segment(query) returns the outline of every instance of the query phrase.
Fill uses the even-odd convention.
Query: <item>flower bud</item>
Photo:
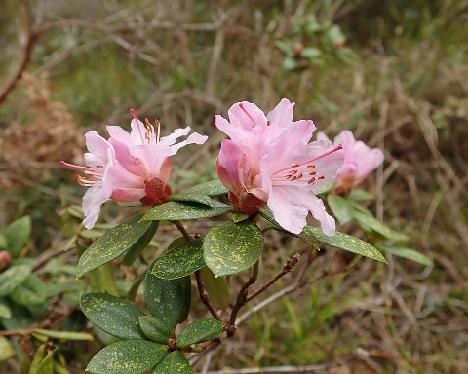
[[[5,250],[1,250],[3,251],[0,251],[0,271],[2,271],[8,268],[9,268],[10,265],[12,260],[10,252]]]
[[[171,195],[172,191],[171,187],[160,179],[155,177],[146,183],[144,188],[146,195],[139,201],[144,205],[148,205],[153,206],[162,204],[166,202]]]

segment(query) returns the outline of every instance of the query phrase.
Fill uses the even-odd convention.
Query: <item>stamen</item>
[[[74,165],[66,162],[62,160],[59,163],[63,166],[70,169],[75,170],[82,170],[87,168],[83,166]]]
[[[297,164],[293,164],[292,166],[291,164],[291,168],[297,168],[301,165]]]
[[[161,127],[160,123],[158,119],[154,119],[154,122],[157,128],[157,137],[156,142],[159,143],[160,137],[160,127]]]
[[[303,175],[304,174],[300,173],[297,175],[297,179],[301,179]]]
[[[316,165],[307,165],[307,168],[316,168]]]
[[[251,115],[245,108],[243,104],[244,103],[240,103],[239,106],[252,122],[252,127],[255,127],[255,123],[254,119]]]
[[[130,112],[134,119],[136,124],[136,126],[138,130],[142,143],[145,143],[144,138],[142,133],[138,121],[139,123],[135,109],[131,108],[130,111]]]
[[[317,178],[313,177],[306,183],[310,184],[314,184],[316,179]]]
[[[319,176],[318,179],[322,180],[325,179],[325,176],[321,175],[323,176]]]
[[[269,120],[267,120],[267,126],[270,126],[271,125],[271,121]]]
[[[315,171],[311,171],[310,173],[309,171],[309,175],[314,175],[318,173]]]

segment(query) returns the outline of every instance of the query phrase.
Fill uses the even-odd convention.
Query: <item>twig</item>
[[[29,5],[27,0],[20,0],[19,3],[21,15],[21,24],[22,42],[20,58],[17,65],[14,69],[12,74],[0,90],[0,104],[4,102],[9,94],[11,93],[20,79],[30,59],[33,44],[37,35],[31,28],[31,17]]]
[[[177,228],[181,233],[185,239],[189,240],[189,241],[193,239],[190,235],[186,230],[184,226],[178,221],[171,221]]]
[[[57,257],[70,250],[74,248],[75,248],[75,244],[79,234],[75,234],[63,247],[51,252],[47,252],[43,255],[38,258],[33,268],[32,269],[33,272],[36,272],[49,262],[49,260],[55,257]]]
[[[200,270],[199,270],[195,272],[195,275],[200,298],[205,305],[208,309],[214,318],[220,320],[220,319],[214,307],[204,286],[201,278],[201,274]]]
[[[268,288],[274,283],[280,279],[284,276],[292,271],[298,262],[300,257],[299,254],[295,254],[289,258],[287,262],[284,266],[282,270],[274,277],[270,280],[265,283],[256,290],[250,295],[247,297],[246,302],[249,302],[259,294],[266,290]]]
[[[326,364],[314,364],[316,365],[296,366],[290,366],[292,365],[285,366],[265,367],[237,369],[224,369],[216,371],[210,371],[205,374],[255,374],[260,373],[264,374],[269,373],[311,373],[319,371],[322,372],[327,370],[335,365]]]

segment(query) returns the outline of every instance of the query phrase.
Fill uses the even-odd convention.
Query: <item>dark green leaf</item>
[[[164,204],[154,207],[143,216],[142,220],[186,220],[202,218],[207,218],[222,215],[232,210],[231,207],[227,205],[218,202],[214,202],[214,207],[209,207],[205,205],[194,203],[170,201]]]
[[[15,353],[13,347],[10,342],[6,337],[0,336],[0,362],[4,361],[15,355]]]
[[[1,250],[6,249],[8,245],[7,240],[4,234],[2,233],[0,233],[0,248]]]
[[[192,241],[186,241],[181,245],[166,252],[154,262],[152,269],[152,274],[161,279],[172,280],[185,277],[205,266],[205,262],[203,256],[203,240],[194,240]]]
[[[80,277],[91,270],[95,269],[104,264],[109,262],[130,250],[135,246],[139,246],[139,242],[144,238],[149,229],[154,228],[153,223],[145,221],[145,222],[138,221],[130,224],[124,223],[112,228],[90,246],[86,250],[82,255],[77,266],[77,276]]]
[[[142,340],[129,340],[114,343],[104,348],[95,355],[90,362],[86,370],[94,373],[103,374],[139,374],[151,369],[159,363],[163,359],[167,352],[167,347],[150,341]]]
[[[412,261],[416,262],[425,266],[433,266],[433,260],[425,255],[411,248],[398,246],[380,245],[379,247],[386,252],[399,257],[405,258]]]
[[[232,218],[233,222],[237,223],[248,219],[249,217],[249,215],[247,214],[235,212],[234,214],[233,212]]]
[[[140,316],[139,319],[139,325],[141,330],[145,336],[149,339],[162,344],[167,344],[169,339],[173,334],[174,330],[170,328],[166,322],[158,318],[151,316]]]
[[[47,291],[45,286],[41,279],[31,273],[20,285],[13,290],[10,294],[11,299],[17,303],[25,306],[39,304],[44,302],[47,298]]]
[[[3,234],[5,237],[8,244],[7,250],[8,249],[14,257],[17,257],[20,251],[25,245],[28,241],[30,236],[31,230],[31,221],[29,216],[24,216],[12,222],[4,231]]]
[[[73,341],[93,341],[94,339],[93,335],[84,332],[68,331],[50,330],[38,328],[34,330],[34,332],[48,337],[60,340]]]
[[[360,211],[356,211],[354,216],[356,220],[360,223],[363,228],[368,231],[373,231],[377,233],[390,240],[397,242],[408,241],[409,237],[408,236],[393,230],[378,220],[374,217]]]
[[[177,347],[181,348],[195,344],[205,342],[215,338],[219,337],[223,330],[223,323],[216,319],[212,318],[206,318],[204,319],[196,320],[184,328],[177,337]]]
[[[94,292],[110,294],[110,295],[119,296],[119,292],[115,281],[113,275],[113,270],[111,264],[107,263],[107,264],[102,265],[98,268],[89,272],[88,276],[91,282],[91,287]]]
[[[328,195],[328,203],[334,215],[338,220],[341,224],[345,224],[349,222],[353,217],[354,212],[353,205],[347,200],[339,196],[335,195]]]
[[[229,289],[225,278],[220,277],[216,278],[213,273],[208,267],[201,268],[201,278],[205,288],[210,297],[214,304],[220,307],[226,307],[229,303],[230,300]]]
[[[203,243],[205,261],[207,265],[217,277],[241,272],[253,266],[260,256],[263,246],[263,238],[260,230],[252,221],[244,221],[238,224],[231,221],[227,221],[209,230]]]
[[[104,331],[114,336],[124,339],[142,339],[144,337],[139,328],[138,318],[144,314],[132,304],[125,300],[111,295],[95,293],[88,293],[81,296],[81,308],[86,317]]]
[[[26,265],[18,265],[10,268],[0,274],[0,297],[7,295],[22,283],[26,280],[31,271],[30,266]]]
[[[0,302],[0,318],[5,318],[7,319],[11,318],[12,314],[10,307],[5,303],[1,301]]]
[[[185,191],[185,192],[189,193],[193,193],[202,194],[210,196],[216,196],[223,195],[228,193],[228,189],[217,179],[215,180],[208,181],[192,187]]]
[[[217,203],[208,196],[203,194],[190,192],[182,192],[184,193],[179,193],[173,194],[170,198],[171,201],[190,202],[199,203],[211,207]]]
[[[137,243],[130,248],[126,253],[122,261],[124,265],[129,266],[133,265],[133,264],[140,254],[146,247],[150,242],[154,236],[157,230],[159,225],[159,221],[152,221],[150,227]]]
[[[145,302],[152,315],[167,323],[170,328],[183,321],[187,318],[189,312],[191,301],[191,288],[190,277],[183,278],[169,281],[158,278],[151,274],[152,266],[151,271],[146,273],[144,291]]]
[[[162,361],[157,365],[153,373],[156,374],[192,374],[193,370],[190,364],[184,356],[179,352],[172,352],[164,357]]]

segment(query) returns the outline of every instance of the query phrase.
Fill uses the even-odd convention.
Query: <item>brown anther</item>
[[[320,176],[317,178],[322,180],[325,179],[325,176],[321,175],[323,176]]]
[[[316,171],[313,171],[309,172],[309,175],[315,175],[316,173]]]
[[[270,126],[271,125],[271,121],[269,120],[267,120],[267,126]]]
[[[314,168],[317,166],[315,165],[307,165],[307,168]]]
[[[297,175],[297,179],[301,179],[303,175],[304,174],[300,173]]]
[[[296,168],[300,166],[299,164],[295,164],[291,165],[291,168]],[[294,171],[297,172],[297,171],[298,170]]]
[[[157,128],[158,127],[159,128],[160,127],[160,123],[158,119],[154,119],[154,122]]]
[[[316,179],[317,178],[313,177],[306,183],[310,184],[314,184]]]

